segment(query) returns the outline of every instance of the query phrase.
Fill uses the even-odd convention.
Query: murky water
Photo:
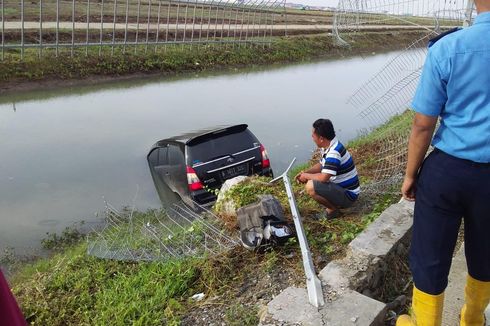
[[[157,140],[188,131],[224,124],[246,123],[267,148],[276,174],[282,171],[294,156],[300,162],[308,159],[313,149],[310,133],[312,121],[320,117],[327,117],[333,120],[341,141],[346,141],[355,137],[363,122],[357,115],[357,111],[346,103],[347,98],[395,54],[391,53],[334,61],[320,62],[260,70],[253,70],[162,80],[157,79],[116,83],[104,86],[76,88],[47,92],[36,92],[15,96],[2,96],[0,102],[0,248],[13,247],[19,249],[39,246],[39,240],[48,232],[56,232],[78,221],[96,222],[96,212],[102,212],[104,206],[103,197],[116,207],[135,204],[138,209],[160,206],[146,162],[146,153]]]

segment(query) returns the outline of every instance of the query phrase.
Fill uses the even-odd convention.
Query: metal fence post
[[[474,0],[467,0],[467,5],[465,13],[465,17],[463,25],[463,27],[467,27],[471,24],[472,16],[473,12]]]
[[[147,53],[149,40],[150,20],[151,22],[151,0],[148,0],[148,4],[147,21],[147,29],[146,34],[145,49],[145,53]]]
[[[165,45],[164,49],[166,49],[168,40],[169,32],[170,24],[169,26],[170,20],[170,14],[171,4],[171,0],[169,0],[168,4],[167,19],[167,24],[165,36]]]
[[[127,40],[128,33],[128,29],[129,11],[129,0],[127,0],[126,3],[126,9],[125,26],[124,41],[123,50],[123,54],[127,53],[126,52]]]
[[[194,40],[195,21],[196,17],[196,10],[197,4],[198,3],[194,2],[193,15],[192,23],[191,36],[191,47],[192,49],[192,44]]]
[[[177,4],[176,17],[175,29],[174,42],[177,42],[178,29],[179,23],[179,16],[180,6],[180,2],[181,1],[177,0]]]
[[[73,58],[74,52],[74,48],[75,30],[75,0],[72,0],[72,34],[71,51],[71,55]]]
[[[113,30],[112,41],[111,52],[111,56],[115,55],[114,54],[115,39],[116,31],[116,27],[117,9],[117,0],[114,0],[113,9]]]
[[[99,52],[99,56],[101,56],[102,47],[103,41],[103,29],[104,19],[103,21],[104,15],[104,0],[101,0],[101,13],[100,22],[101,20],[100,27],[100,41]]]
[[[275,10],[275,9],[279,7],[280,6],[276,6],[275,8],[274,6],[274,9],[271,14],[271,29],[270,33],[271,31],[270,37],[271,35],[271,41],[273,37],[274,26]],[[269,42],[269,45],[271,45],[271,42]]]
[[[40,0],[39,11],[40,9],[39,17],[39,21],[40,25],[39,30],[39,58],[43,57],[42,56],[43,38],[43,0]]]
[[[60,0],[56,0],[56,37],[56,57],[58,57],[59,53],[59,12]]]
[[[185,41],[186,37],[187,25],[188,9],[189,5],[189,0],[187,0],[186,3],[186,5],[184,17],[184,29],[183,33],[182,46],[184,46]]]
[[[239,36],[240,44],[241,45],[243,30],[244,20],[245,16],[246,6],[245,4],[242,4],[243,9],[242,7],[241,23]],[[247,14],[248,16],[248,12],[247,10]]]
[[[216,9],[215,22],[214,26],[215,26],[213,34],[213,38],[216,38],[217,34],[218,24],[218,17],[219,9],[219,5],[221,2],[221,0],[219,0],[217,4],[216,5]]]
[[[90,27],[90,0],[87,0],[87,21],[86,38],[86,49],[85,53],[87,57],[88,55],[89,37],[90,37],[89,33]]]
[[[285,35],[287,38],[288,34],[288,18],[287,13],[286,0],[284,0],[284,4],[283,7],[284,5],[285,19]]]
[[[141,0],[138,0],[137,9],[136,26],[135,44],[134,53],[136,54],[138,46],[139,27],[140,12],[141,6]]]
[[[157,20],[157,28],[156,32],[155,43],[154,52],[156,53],[157,51],[159,35],[160,27],[161,9],[161,5],[162,1],[159,1],[158,9]]]
[[[2,28],[1,40],[2,44],[2,62],[4,59],[5,53],[5,37],[4,33],[5,27],[5,23],[4,6],[4,1],[6,0],[1,0],[1,10]]]
[[[24,0],[21,0],[21,59],[24,59]]]
[[[236,37],[238,25],[238,17],[241,7],[240,9],[240,5],[239,4],[236,8],[235,21],[233,35],[233,40],[236,41]]]
[[[288,173],[297,158],[294,158],[284,173],[270,182],[273,183],[281,179],[282,179],[285,186],[291,210],[299,244],[301,249],[303,265],[306,278],[307,290],[310,304],[316,307],[324,306],[323,290],[322,292],[321,282],[316,274],[305,232],[302,223],[300,214],[296,204],[293,189],[289,180]]]
[[[210,30],[211,20],[212,6],[213,0],[211,0],[209,4],[208,19],[207,33],[206,40],[207,41],[209,40],[209,36]]]
[[[199,39],[199,45],[201,44],[202,36],[203,25],[204,13],[204,4],[205,3],[201,2],[201,11],[200,22]]]
[[[227,2],[225,3],[223,3],[223,12],[221,20],[221,32],[220,36],[221,40],[223,38],[224,30],[224,26],[226,14],[227,6]]]

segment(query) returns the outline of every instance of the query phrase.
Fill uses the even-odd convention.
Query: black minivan
[[[216,201],[216,190],[220,189],[225,180],[242,175],[248,176],[254,174],[268,176],[274,176],[268,155],[264,147],[247,127],[246,123],[222,128],[186,134],[158,141],[151,149],[147,156],[148,163],[155,186],[162,202],[167,203],[170,197],[177,198],[176,195],[189,205],[195,208],[194,202],[202,206],[210,206]]]

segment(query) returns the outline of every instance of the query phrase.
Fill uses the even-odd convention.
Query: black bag
[[[281,245],[287,242],[288,239],[295,236],[294,226],[288,223],[285,218],[283,209],[279,201],[273,195],[261,195],[257,203],[252,204],[242,207],[237,210],[238,222],[240,229],[240,238],[243,246],[248,249],[253,250],[269,245]]]

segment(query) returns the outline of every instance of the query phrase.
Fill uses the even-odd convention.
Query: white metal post
[[[474,6],[474,0],[468,0],[465,15],[464,24],[463,22],[463,27],[467,27],[470,26],[470,22],[471,23]]]
[[[288,177],[288,173],[297,158],[294,158],[284,173],[270,182],[272,183],[282,178],[285,186],[292,213],[296,231],[301,250],[304,269],[306,278],[307,290],[310,304],[316,307],[324,306],[324,301],[321,283],[316,274],[305,232],[302,223],[298,208],[297,208],[292,187]]]

